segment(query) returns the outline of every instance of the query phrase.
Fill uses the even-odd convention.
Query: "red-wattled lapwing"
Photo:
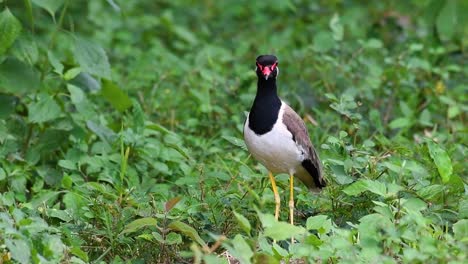
[[[322,174],[321,162],[309,138],[309,134],[303,121],[295,111],[278,97],[276,80],[279,72],[277,56],[272,55],[262,55],[256,58],[256,72],[258,79],[256,96],[244,126],[244,138],[250,153],[268,169],[276,204],[275,211],[275,220],[279,219],[280,199],[274,178],[272,173],[288,173],[290,177],[290,198],[289,203],[291,224],[293,224],[294,199],[293,192],[293,175],[298,177],[310,190],[316,191],[326,186]]]

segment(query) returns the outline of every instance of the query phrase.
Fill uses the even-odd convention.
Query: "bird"
[[[275,55],[261,55],[256,58],[255,71],[258,79],[256,95],[244,125],[243,133],[245,142],[248,150],[254,158],[267,168],[275,200],[275,220],[278,221],[280,208],[280,198],[273,174],[285,173],[289,174],[290,195],[289,204],[289,215],[290,223],[294,225],[294,176],[304,183],[311,191],[317,192],[326,186],[322,170],[322,164],[317,153],[310,140],[308,131],[303,120],[291,107],[279,98],[277,91],[277,78],[279,73],[278,60]]]

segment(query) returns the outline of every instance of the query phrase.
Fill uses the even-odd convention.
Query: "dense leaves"
[[[236,260],[247,263],[464,263],[468,257],[467,138],[467,78],[468,10],[467,1],[303,1],[93,1],[46,0],[0,1],[0,263],[232,263]],[[242,138],[243,121],[255,94],[254,58],[263,53],[274,53],[280,58],[279,94],[303,116],[322,160],[328,185],[320,194],[310,193],[299,181],[295,188],[296,209],[294,226],[288,220],[288,175],[276,175],[283,203],[279,222],[274,221],[274,197],[268,182],[267,171],[249,156]]]

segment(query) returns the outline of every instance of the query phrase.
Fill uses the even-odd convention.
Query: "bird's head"
[[[276,56],[272,55],[261,55],[257,57],[256,62],[256,73],[258,77],[259,78],[267,80],[270,79],[275,79],[278,75],[279,71],[278,64],[278,60]]]

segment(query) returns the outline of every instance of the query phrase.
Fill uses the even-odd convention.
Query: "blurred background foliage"
[[[466,118],[467,86],[468,2],[460,0],[366,1],[337,0],[329,1],[142,1],[0,0],[0,263],[186,263],[226,263],[235,259],[243,263],[276,263],[280,261],[336,263],[464,263],[468,250],[468,208],[466,166],[467,135]],[[310,194],[302,184],[296,185],[297,211],[295,226],[272,220],[274,201],[264,168],[250,158],[242,140],[243,121],[255,95],[254,58],[265,53],[276,54],[280,59],[279,93],[304,119],[324,163],[329,186],[320,194]],[[287,191],[287,175],[278,175],[279,188]],[[293,234],[298,241],[293,245],[286,243]],[[288,221],[283,210],[281,220]]]

